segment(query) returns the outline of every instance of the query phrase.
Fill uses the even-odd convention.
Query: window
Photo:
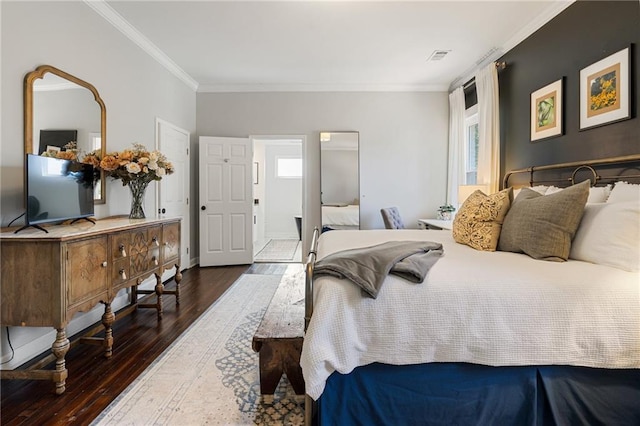
[[[477,104],[466,110],[465,117],[465,180],[464,184],[469,185],[477,184],[478,149],[479,142],[478,121]]]
[[[302,158],[277,158],[277,165],[276,176],[279,178],[302,178]]]

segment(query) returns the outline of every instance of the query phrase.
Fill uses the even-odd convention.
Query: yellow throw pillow
[[[471,194],[460,208],[454,219],[453,226],[453,237],[456,242],[468,245],[475,249],[485,251],[495,251],[498,243],[503,221],[510,207],[513,196],[511,187],[489,196],[478,190]]]

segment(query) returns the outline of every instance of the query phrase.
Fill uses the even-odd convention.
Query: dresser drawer
[[[130,276],[129,258],[123,258],[113,261],[111,267],[111,279],[114,286],[117,286],[129,280]]]
[[[130,252],[130,243],[131,235],[128,231],[111,236],[111,259],[115,260],[123,258],[128,257]]]

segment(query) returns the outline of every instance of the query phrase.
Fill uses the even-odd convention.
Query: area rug
[[[252,338],[280,281],[281,275],[245,274],[188,329],[114,401],[93,421],[92,425],[302,425],[304,421],[304,397],[297,396],[284,376],[273,397],[261,397],[259,383],[258,356],[251,348]]]
[[[265,247],[256,254],[254,260],[263,262],[268,261],[274,262],[281,261],[293,261],[298,245],[301,241],[294,239],[271,239],[265,246]]]

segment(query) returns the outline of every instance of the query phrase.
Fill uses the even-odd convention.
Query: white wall
[[[342,93],[197,93],[197,134],[205,136],[226,136],[245,137],[252,134],[298,134],[307,136],[307,146],[302,149],[307,154],[304,223],[303,243],[308,247],[313,226],[320,226],[320,131],[358,131],[360,136],[360,165],[361,227],[365,229],[384,228],[379,209],[393,205],[398,207],[408,227],[417,227],[417,218],[435,217],[437,208],[445,202],[448,124],[448,93],[346,92]]]
[[[107,149],[111,151],[127,148],[135,141],[154,148],[154,125],[156,116],[192,132],[192,147],[196,145],[195,118],[196,96],[193,91],[102,18],[83,2],[1,2],[1,6],[1,86],[2,90],[0,158],[0,224],[5,226],[23,211],[23,80],[26,74],[42,64],[52,65],[94,85],[105,103],[107,112]],[[50,347],[56,336],[47,328],[12,328],[11,337],[16,353],[14,361],[2,368],[14,366]],[[129,213],[130,195],[120,182],[108,180],[107,185],[107,204],[96,206],[97,218]],[[102,306],[88,313],[76,316],[68,327],[68,334],[72,334],[100,319]],[[147,191],[146,212],[153,214],[155,187]],[[2,348],[3,362],[10,354],[4,328],[2,328]],[[197,155],[192,155],[192,172],[197,170]],[[194,225],[191,234],[192,247],[197,247]],[[197,187],[193,185],[191,199],[197,199]],[[192,213],[191,223],[198,224],[195,209]],[[118,303],[123,300],[123,295],[119,295]]]
[[[261,202],[264,207],[265,238],[269,239],[274,238],[297,239],[297,230],[294,217],[301,214],[302,206],[302,178],[281,178],[277,176],[277,158],[302,158],[302,148],[300,143],[288,143],[266,142],[264,176],[265,174],[265,195]]]

